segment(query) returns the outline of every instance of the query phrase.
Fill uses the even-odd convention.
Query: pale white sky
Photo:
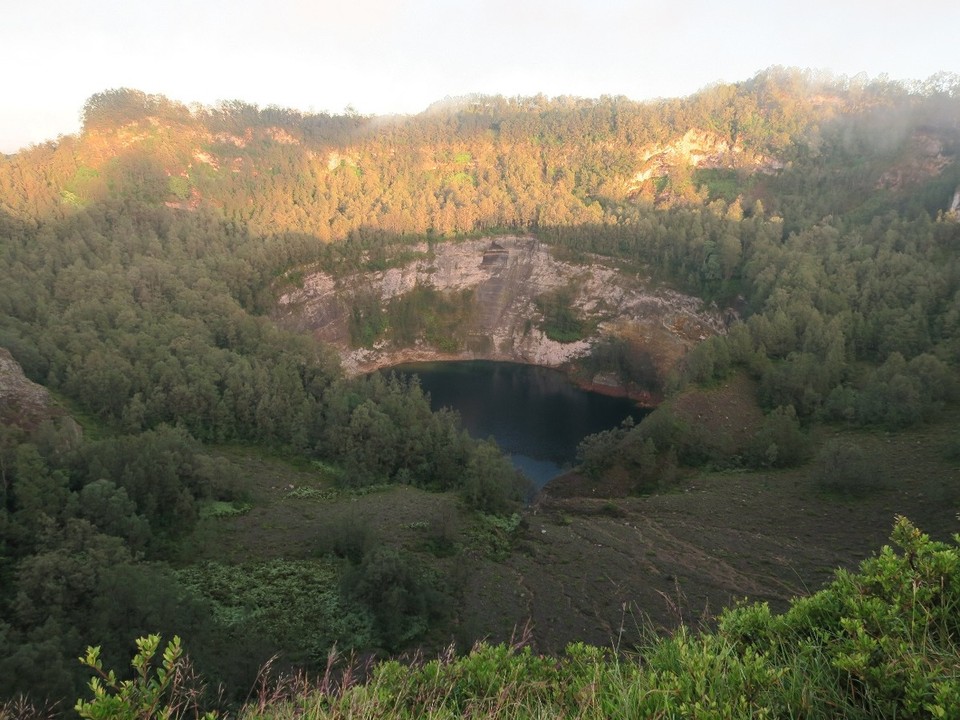
[[[441,98],[476,92],[508,95],[624,95],[637,100],[688,95],[715,81],[741,81],[772,65],[822,69],[845,75],[886,73],[893,79],[924,79],[939,71],[960,72],[960,3],[949,0],[694,0],[683,2],[636,0],[229,0],[13,0],[0,13],[0,66],[3,76],[0,111],[0,153],[79,131],[81,105],[95,92],[127,86],[187,103],[211,104],[228,99],[307,110],[340,112],[349,104],[364,114],[417,113]]]

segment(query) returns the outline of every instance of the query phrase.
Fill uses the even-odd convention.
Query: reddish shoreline
[[[530,365],[539,365],[514,357],[464,352],[456,353],[445,353],[407,348],[389,353],[389,357],[380,356],[379,361],[359,364],[355,366],[350,374],[366,374],[410,363],[425,362],[464,362],[482,360]],[[630,385],[604,383],[585,378],[578,373],[575,365],[569,363],[558,366],[544,366],[561,372],[572,383],[581,389],[611,397],[628,398],[643,408],[655,408],[663,401],[663,395]]]
[[[624,397],[634,401],[641,407],[650,408],[656,408],[662,401],[663,397],[659,394],[629,386],[619,385],[611,385],[604,383],[599,383],[579,378],[570,372],[560,368],[572,382],[582,389],[611,397]]]

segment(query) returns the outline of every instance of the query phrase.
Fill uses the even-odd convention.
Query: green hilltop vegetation
[[[462,97],[406,118],[319,115],[237,102],[191,107],[131,89],[105,90],[83,106],[83,131],[0,159],[0,342],[32,382],[50,390],[57,409],[40,418],[0,387],[0,716],[69,712],[75,697],[89,697],[85,649],[100,646],[88,664],[121,669],[80,711],[86,717],[147,717],[165,707],[263,715],[369,716],[952,717],[958,715],[957,547],[946,543],[957,508],[957,360],[960,355],[960,78],[946,74],[912,84],[841,78],[774,67],[740,83],[713,86],[687,98],[640,103],[624,99]],[[277,296],[317,267],[337,276],[393,267],[446,241],[531,233],[561,259],[600,257],[732,311],[727,333],[704,340],[658,383],[668,399],[644,420],[585,439],[576,476],[609,502],[562,505],[558,525],[621,520],[651,495],[679,502],[686,482],[807,494],[808,507],[856,510],[918,512],[933,519],[932,541],[902,520],[893,533],[902,555],[887,550],[807,599],[728,609],[700,633],[676,622],[657,638],[644,631],[611,648],[576,645],[560,656],[495,643],[469,648],[495,631],[468,622],[468,573],[501,571],[532,546],[525,482],[493,443],[471,439],[451,411],[432,412],[419,384],[387,376],[345,377],[334,349],[272,321]],[[467,309],[467,298],[422,289],[392,304],[352,307],[355,345],[448,338]],[[135,638],[143,638],[139,663],[161,648],[153,634],[180,636],[208,692],[159,697],[170,677],[122,684]],[[561,291],[538,299],[548,333],[560,340],[579,339],[584,328]],[[453,640],[461,656],[417,665],[388,659],[359,680],[331,656],[385,658],[444,649]],[[606,343],[587,362],[645,384],[644,365],[629,346]],[[908,478],[883,475],[902,460],[876,448],[905,446],[924,443]],[[279,677],[326,677],[304,685],[264,682],[260,706],[248,698],[273,656]],[[735,421],[707,409],[720,396]],[[162,662],[180,667],[173,646]]]

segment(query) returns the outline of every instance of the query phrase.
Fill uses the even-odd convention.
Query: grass
[[[784,615],[774,615],[765,604],[743,605],[723,612],[717,630],[695,632],[684,628],[667,637],[648,633],[638,653],[626,654],[574,643],[557,657],[538,655],[525,643],[480,644],[464,657],[449,653],[435,660],[410,663],[391,661],[376,666],[366,681],[333,688],[309,688],[290,699],[264,704],[245,716],[285,719],[289,717],[332,718],[354,717],[511,718],[575,717],[580,718],[764,718],[799,717],[812,718],[957,717],[960,712],[960,650],[956,638],[960,616],[960,554],[956,545],[934,543],[904,520],[893,531],[899,552],[887,548],[861,565],[859,574],[841,574],[830,586],[811,597],[795,601]]]
[[[227,588],[218,610],[236,629],[270,627],[279,644],[312,638],[299,657],[322,667],[327,651],[361,642],[371,622],[342,604],[336,593],[341,562],[318,551],[324,535],[344,525],[369,527],[379,540],[416,556],[425,566],[463,581],[454,627],[437,628],[423,641],[434,653],[455,635],[466,649],[478,636],[492,639],[466,654],[379,665],[351,678],[342,663],[329,671],[342,681],[323,688],[314,683],[265,685],[262,705],[249,705],[244,717],[726,717],[939,717],[954,717],[957,676],[956,622],[960,584],[949,565],[957,549],[936,549],[939,570],[913,576],[896,557],[884,556],[858,581],[848,574],[808,602],[787,599],[820,584],[833,566],[851,567],[883,539],[879,534],[895,513],[907,513],[941,540],[956,531],[958,461],[950,450],[959,418],[949,412],[938,423],[894,434],[837,425],[818,428],[811,438],[814,447],[838,438],[864,447],[893,479],[888,489],[845,499],[821,492],[809,467],[754,473],[706,472],[685,477],[676,492],[640,498],[568,498],[507,520],[465,515],[454,496],[394,486],[361,493],[337,489],[338,468],[323,463],[295,462],[236,447],[210,448],[209,460],[220,466],[240,500],[209,505],[193,539],[198,558],[214,562],[192,567],[197,588]],[[652,611],[656,602],[685,619],[729,603],[731,594],[760,596],[771,604],[743,606],[708,619],[710,631],[686,631]],[[931,623],[901,602],[937,578],[945,606]],[[722,429],[727,421],[726,403],[688,400],[677,409]],[[496,642],[532,618],[530,643]],[[619,637],[627,602],[635,603],[638,628]],[[896,588],[895,582],[907,582],[901,595],[871,599],[882,588]],[[593,643],[562,650],[572,637]],[[654,625],[673,629],[658,636],[649,629]]]
[[[190,543],[194,551],[184,559],[238,563],[312,559],[322,552],[325,538],[347,523],[367,525],[378,541],[415,555],[423,564],[452,578],[458,593],[454,624],[430,636],[434,651],[455,636],[463,650],[479,637],[506,642],[514,627],[532,619],[535,643],[540,650],[559,652],[575,638],[598,645],[608,644],[624,603],[632,603],[640,615],[665,629],[677,623],[662,597],[680,591],[686,599],[684,617],[695,617],[745,595],[767,599],[775,609],[784,610],[790,597],[819,587],[837,566],[851,568],[881,542],[894,514],[906,514],[941,540],[958,529],[956,514],[960,506],[960,465],[945,453],[960,418],[946,414],[939,423],[892,435],[845,426],[821,427],[811,437],[814,457],[818,445],[837,437],[863,446],[885,469],[890,482],[883,490],[860,497],[838,497],[820,490],[808,466],[759,472],[702,472],[682,476],[672,492],[611,499],[597,495],[544,499],[528,511],[516,528],[500,528],[463,511],[455,496],[396,486],[363,495],[336,488],[337,467],[293,462],[234,447],[213,449],[211,456],[236,485],[236,497],[253,507],[243,515],[201,519]],[[710,403],[683,401],[676,410],[719,431],[741,410],[721,388]],[[520,583],[530,591],[524,600],[503,591]],[[630,633],[629,643],[638,642],[637,633]]]
[[[224,501],[210,501],[200,506],[199,517],[204,519],[211,518],[225,518],[238,516],[249,512],[252,507],[250,503],[235,501],[230,502]]]
[[[531,620],[531,647],[560,663],[570,640],[582,640],[596,647],[618,647],[620,668],[599,665],[591,670],[610,685],[584,706],[582,718],[625,713],[647,695],[668,692],[663,686],[620,677],[630,663],[645,665],[654,645],[676,630],[679,617],[717,627],[716,610],[745,594],[769,602],[772,611],[789,612],[790,598],[818,589],[836,566],[851,568],[881,543],[893,514],[905,513],[941,540],[957,530],[959,464],[947,451],[960,418],[947,413],[938,423],[895,434],[840,425],[821,427],[811,434],[812,456],[818,446],[836,438],[862,445],[886,470],[892,482],[884,490],[857,497],[839,497],[822,492],[808,466],[760,472],[702,472],[681,477],[674,492],[624,498],[574,497],[542,503],[514,524],[466,514],[453,496],[394,486],[363,494],[336,488],[337,467],[318,463],[295,463],[234,447],[213,449],[210,456],[237,485],[239,498],[253,506],[244,514],[202,519],[194,539],[197,557],[254,573],[277,562],[308,563],[330,561],[322,539],[344,525],[368,526],[377,541],[413,555],[422,566],[449,577],[456,607],[451,622],[438,623],[419,643],[427,655],[436,654],[454,638],[463,652],[478,638],[488,638],[491,648],[507,641],[513,629]],[[433,702],[436,717],[456,716],[456,712],[505,713],[510,702],[520,716],[562,716],[575,711],[533,688],[498,687],[504,698],[484,696],[453,706],[420,690],[370,685],[348,697],[312,695],[286,699],[312,708],[312,703],[361,717],[375,715],[374,706],[364,705],[374,695],[412,693],[403,703]],[[837,672],[830,664],[795,653],[779,681],[788,697],[778,708],[819,707],[820,716],[829,717],[802,683],[803,672],[815,677]],[[679,402],[675,410],[718,430],[726,430],[736,388],[723,387]],[[697,653],[690,647],[658,650],[689,668]],[[692,705],[684,713],[739,718],[737,707],[694,710]],[[303,651],[316,664],[330,643],[330,636]],[[618,632],[628,602],[636,619],[622,636]],[[686,716],[678,710],[651,709],[652,717]],[[433,669],[453,683],[457,667]],[[647,627],[667,629],[655,643]],[[341,633],[337,647],[348,653],[350,642]],[[310,592],[292,595],[309,606]],[[275,704],[269,711],[282,718],[285,711]],[[787,649],[767,648],[765,654],[787,653]],[[793,716],[818,717],[817,713],[796,711]],[[335,574],[325,581],[332,588],[339,584]],[[748,705],[757,718],[764,706]],[[726,672],[742,672],[740,666],[727,666]],[[558,675],[543,682],[567,682]],[[324,612],[339,612],[329,603]]]
[[[814,595],[794,600],[784,614],[773,613],[765,603],[744,604],[722,611],[715,630],[681,628],[669,635],[646,632],[641,647],[628,653],[575,642],[557,655],[535,653],[526,635],[506,644],[479,643],[463,656],[450,649],[435,659],[390,660],[376,664],[340,663],[335,652],[329,654],[325,673],[313,681],[302,675],[263,677],[258,694],[237,715],[243,720],[261,719],[422,718],[705,718],[956,718],[960,711],[960,537],[951,543],[934,542],[902,517],[894,525],[892,544],[861,564],[857,573],[839,572],[832,583]],[[114,713],[97,717],[123,717],[124,699],[96,698]],[[185,708],[182,698],[166,698],[172,708]],[[153,678],[145,677],[140,682],[148,692]],[[199,709],[194,706],[174,717],[185,717]]]

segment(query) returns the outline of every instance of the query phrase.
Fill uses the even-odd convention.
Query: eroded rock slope
[[[599,259],[585,265],[556,260],[549,247],[530,237],[502,237],[419,247],[420,259],[383,271],[360,273],[337,279],[323,272],[308,273],[301,286],[278,297],[277,318],[287,326],[312,333],[339,349],[347,373],[361,373],[407,361],[447,359],[492,359],[561,367],[584,358],[601,338],[614,336],[625,339],[635,350],[646,353],[659,374],[665,373],[693,344],[724,329],[723,315],[715,308],[704,308],[701,300],[652,283],[649,279],[624,273]],[[352,347],[348,320],[360,295],[373,293],[384,305],[419,286],[442,292],[471,291],[473,307],[465,327],[458,329],[463,341],[457,352],[442,351],[422,338],[404,347],[384,339],[367,348]],[[559,342],[549,339],[541,326],[543,320],[536,298],[561,288],[569,293],[574,311],[591,322],[592,334],[574,342]],[[599,384],[616,384],[612,379],[599,376],[591,380]]]

